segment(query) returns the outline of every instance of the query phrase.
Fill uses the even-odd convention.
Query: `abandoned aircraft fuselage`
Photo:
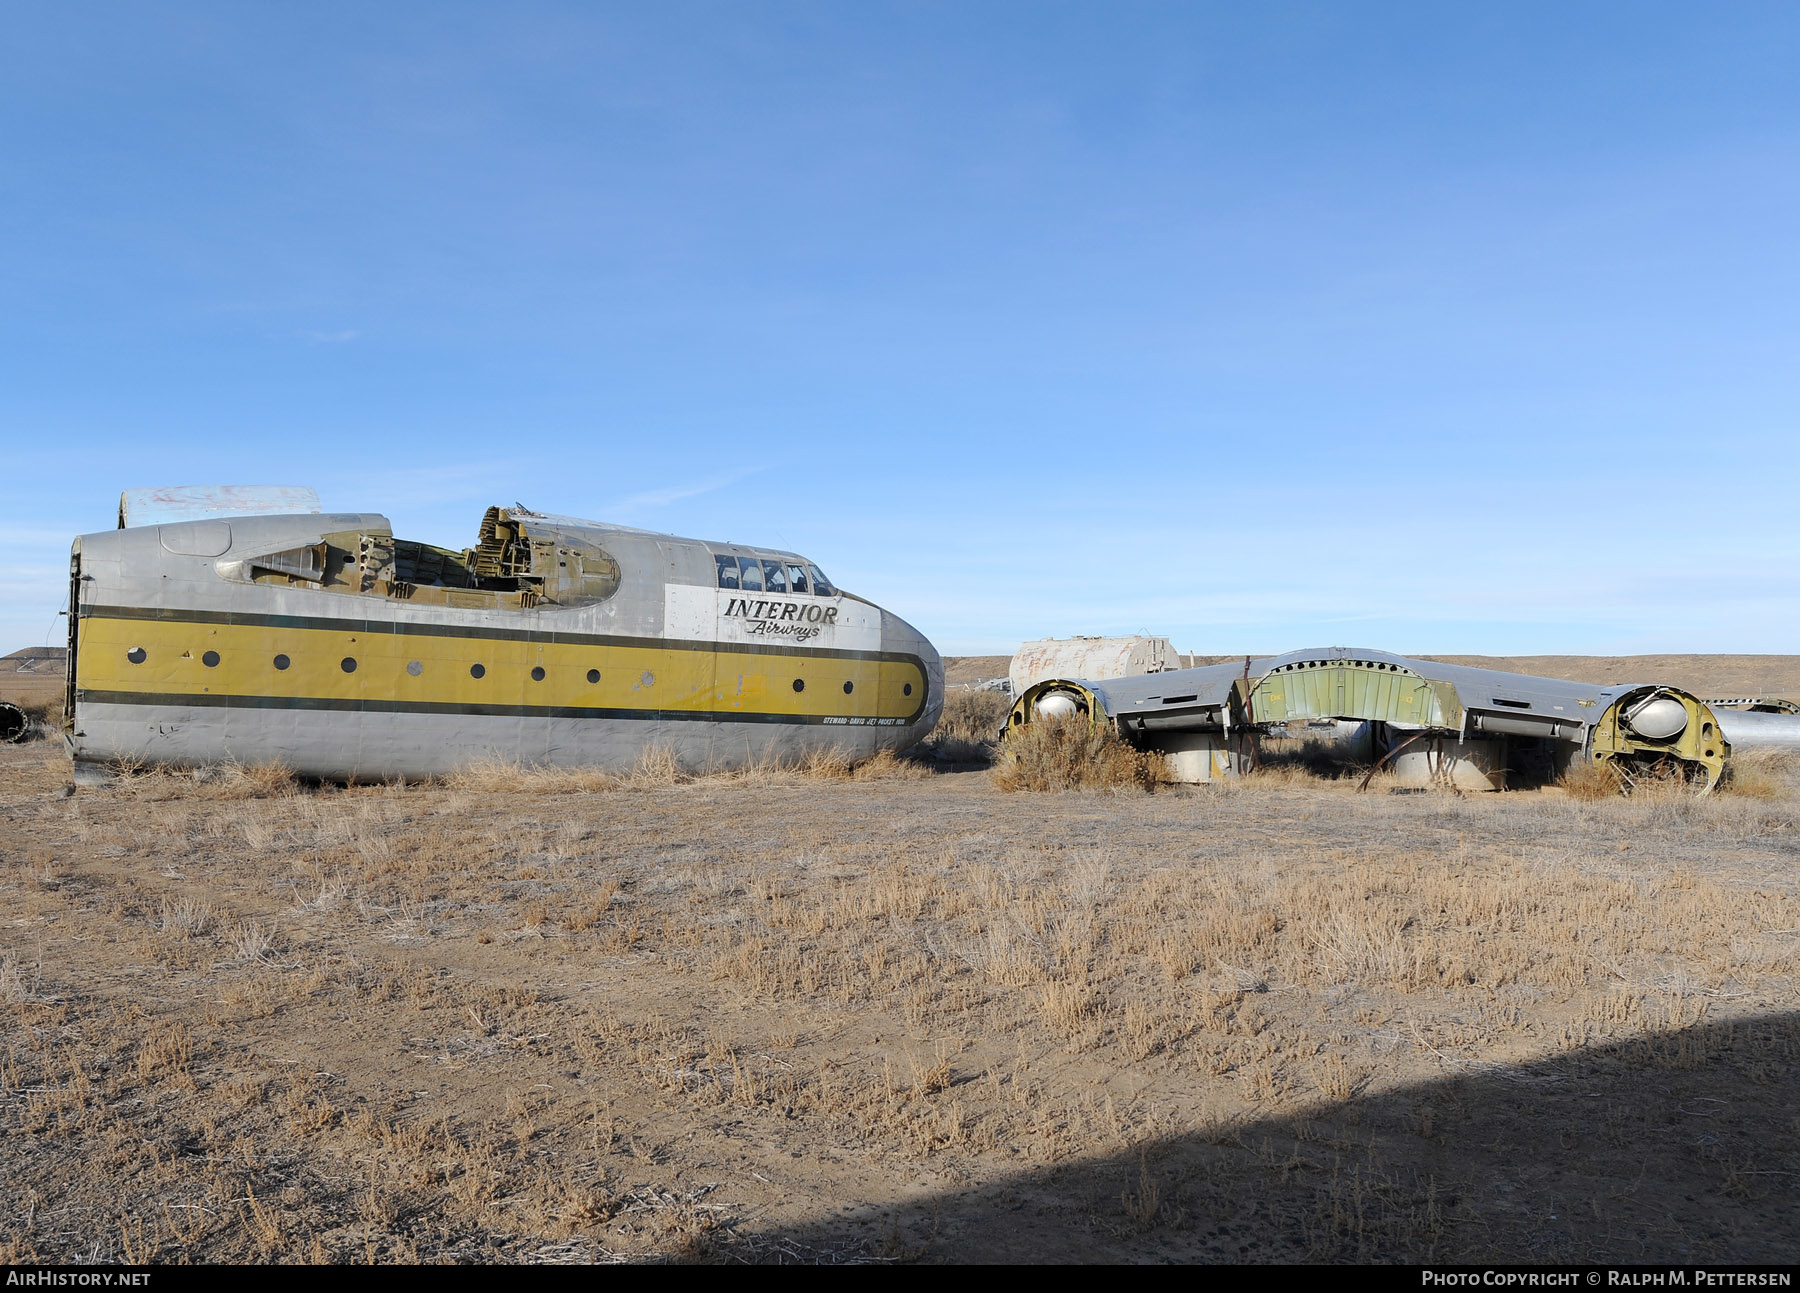
[[[941,658],[920,633],[888,611],[835,588],[817,566],[794,553],[693,540],[513,509],[489,508],[476,547],[461,553],[395,539],[385,517],[363,514],[221,516],[82,535],[72,546],[67,742],[78,769],[117,759],[167,765],[280,762],[304,776],[360,778],[437,775],[482,759],[534,765],[628,767],[650,749],[667,749],[688,769],[723,769],[835,750],[853,759],[910,745],[930,732],[943,705]]]

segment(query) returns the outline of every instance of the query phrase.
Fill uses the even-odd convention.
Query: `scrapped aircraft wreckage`
[[[1787,699],[1755,697],[1709,699],[1704,702],[1717,716],[1728,741],[1737,753],[1760,749],[1800,750],[1800,705]]]
[[[1008,731],[1038,721],[1078,719],[1112,725],[1133,746],[1163,752],[1177,781],[1203,781],[1240,776],[1251,767],[1260,737],[1350,725],[1380,763],[1391,763],[1403,784],[1444,783],[1460,789],[1501,789],[1530,781],[1546,781],[1582,761],[1614,766],[1628,786],[1651,768],[1676,769],[1703,793],[1717,785],[1733,750],[1719,713],[1683,689],[1651,682],[1603,686],[1446,664],[1364,649],[1324,648],[1261,659],[1106,680],[1046,679],[1016,695],[1007,720]],[[1773,716],[1731,713],[1733,722]]]
[[[117,529],[77,537],[72,548],[65,737],[80,781],[103,779],[114,762],[172,766],[278,763],[320,779],[438,775],[477,761],[624,769],[652,750],[667,751],[687,769],[726,769],[832,751],[853,759],[909,746],[930,732],[943,706],[943,665],[931,643],[894,614],[834,586],[817,564],[791,551],[694,540],[515,508],[488,508],[475,546],[460,552],[397,538],[382,515],[320,513],[311,491],[263,486],[127,492]]]
[[[1785,699],[1753,697],[1707,699],[1703,702],[1716,711],[1724,710],[1791,715],[1800,715],[1800,704]]]

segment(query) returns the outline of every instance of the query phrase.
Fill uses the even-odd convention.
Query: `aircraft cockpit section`
[[[188,487],[126,492],[117,529],[78,536],[72,545],[66,737],[80,780],[114,758],[177,766],[276,760],[307,776],[433,776],[482,758],[573,766],[629,767],[648,750],[667,750],[686,768],[724,768],[833,750],[850,759],[907,747],[930,731],[942,708],[943,664],[930,642],[899,617],[836,588],[817,565],[794,553],[704,541],[513,507],[487,508],[473,546],[460,551],[397,537],[385,515],[320,512],[313,492],[287,488]]]
[[[718,588],[722,590],[771,593],[781,595],[836,597],[837,591],[817,565],[786,556],[742,555],[715,552],[714,557]]]

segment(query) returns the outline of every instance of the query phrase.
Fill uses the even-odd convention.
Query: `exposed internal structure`
[[[1601,686],[1423,661],[1376,651],[1330,647],[1265,659],[1102,681],[1051,679],[1035,684],[1014,700],[1008,729],[1036,721],[1077,717],[1112,724],[1131,744],[1164,752],[1177,779],[1198,781],[1240,775],[1256,757],[1258,739],[1313,723],[1358,725],[1356,733],[1375,762],[1393,764],[1404,779],[1442,782],[1462,788],[1498,789],[1547,779],[1582,761],[1612,766],[1627,787],[1649,770],[1675,771],[1704,791],[1718,784],[1731,749],[1709,705],[1679,688],[1654,683]]]
[[[525,517],[491,506],[481,521],[477,546],[460,552],[394,537],[389,531],[365,530],[327,533],[317,542],[220,564],[221,575],[254,582],[312,586],[333,592],[374,595],[398,600],[474,609],[510,607],[529,608],[546,602],[561,606],[578,606],[606,600],[618,591],[621,576],[618,562],[601,547],[557,534],[534,536],[525,527]]]

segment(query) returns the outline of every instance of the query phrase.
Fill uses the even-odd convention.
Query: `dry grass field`
[[[1106,793],[1006,793],[971,760],[980,714],[945,759],[684,779],[652,758],[630,778],[483,768],[432,786],[305,787],[272,768],[142,776],[67,794],[68,764],[49,742],[0,749],[0,1260],[559,1262],[607,1260],[732,1262],[1466,1260],[1673,1262],[1800,1260],[1800,769],[1767,763],[1722,797],[1390,794],[1280,763],[1243,784]]]

